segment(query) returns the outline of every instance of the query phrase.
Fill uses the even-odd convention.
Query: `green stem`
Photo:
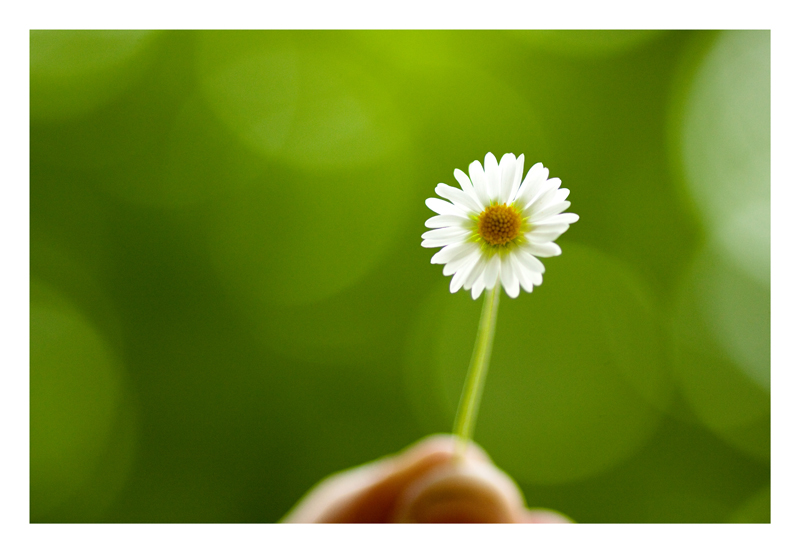
[[[462,458],[467,444],[472,438],[485,379],[491,354],[500,295],[500,283],[498,282],[491,290],[487,291],[480,319],[478,332],[467,376],[459,404],[453,432],[459,439],[455,458]]]

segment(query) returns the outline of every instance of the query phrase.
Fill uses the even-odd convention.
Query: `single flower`
[[[548,179],[549,171],[540,162],[530,168],[523,182],[524,155],[505,154],[499,164],[492,153],[486,153],[483,167],[477,159],[469,165],[469,177],[457,168],[454,173],[461,189],[440,183],[434,191],[442,198],[427,198],[426,205],[437,214],[426,221],[426,227],[433,229],[424,233],[422,247],[443,248],[432,257],[433,264],[444,264],[443,275],[453,275],[449,290],[454,293],[460,289],[471,290],[472,298],[477,299],[485,289],[490,291],[500,282],[508,295],[513,298],[518,296],[520,287],[529,292],[541,283],[545,268],[539,258],[561,255],[561,249],[553,242],[580,218],[575,213],[562,213],[571,205],[566,199],[570,190],[560,188],[561,180],[557,178]]]

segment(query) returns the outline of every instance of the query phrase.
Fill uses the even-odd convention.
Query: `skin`
[[[522,494],[510,477],[495,466],[483,449],[473,443],[469,444],[462,458],[455,457],[455,438],[450,435],[434,435],[423,439],[397,454],[330,476],[312,488],[281,521],[289,523],[568,523],[573,521],[556,512],[542,509],[530,510],[526,508]]]

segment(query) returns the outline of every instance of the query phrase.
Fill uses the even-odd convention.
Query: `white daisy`
[[[444,199],[428,198],[425,205],[438,214],[425,222],[426,227],[434,229],[423,233],[422,247],[443,248],[432,257],[433,264],[444,264],[443,275],[453,275],[449,290],[454,293],[460,289],[471,290],[473,299],[477,299],[485,289],[490,291],[499,281],[512,299],[518,296],[520,287],[529,292],[541,283],[545,267],[538,258],[560,255],[561,249],[553,242],[580,218],[575,214],[562,212],[571,205],[566,199],[570,190],[560,188],[561,180],[557,178],[548,179],[549,171],[540,162],[530,168],[523,182],[524,155],[505,154],[499,164],[492,153],[486,153],[483,168],[478,160],[469,165],[469,177],[457,168],[454,173],[461,189],[440,183],[434,191]]]

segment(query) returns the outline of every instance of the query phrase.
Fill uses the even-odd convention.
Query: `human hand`
[[[519,489],[509,476],[495,466],[483,449],[473,443],[469,444],[462,458],[455,458],[456,437],[450,435],[434,435],[423,439],[397,454],[330,476],[315,486],[281,521],[289,523],[381,523],[404,522],[456,523],[568,523],[573,521],[556,512],[542,509],[528,510]]]

